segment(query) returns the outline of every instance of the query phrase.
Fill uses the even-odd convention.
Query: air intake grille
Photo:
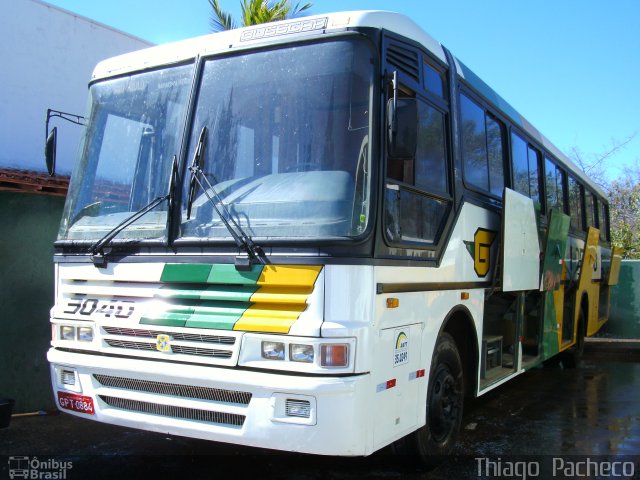
[[[396,67],[411,77],[418,83],[420,80],[420,74],[419,57],[417,52],[403,47],[396,44],[389,44],[387,48],[387,59],[388,63]]]
[[[246,417],[243,415],[205,410],[181,407],[153,403],[115,397],[99,395],[99,398],[111,407],[124,410],[156,415],[225,425],[234,426],[243,426]]]
[[[245,392],[194,386],[167,383],[117,377],[96,374],[94,377],[101,385],[109,387],[118,388],[131,391],[138,391],[166,395],[170,395],[185,398],[208,400],[243,405],[248,405],[252,397],[251,393]]]

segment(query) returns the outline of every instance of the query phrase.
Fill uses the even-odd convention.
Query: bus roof
[[[382,11],[353,11],[311,16],[230,30],[148,48],[104,60],[97,65],[93,73],[92,80],[98,80],[103,78],[168,64],[186,61],[200,55],[209,55],[266,43],[285,38],[298,39],[306,35],[321,32],[340,31],[350,27],[370,27],[384,29],[406,36],[421,44],[446,64],[446,57],[442,46],[409,18],[400,14]]]
[[[175,63],[185,62],[196,57],[215,54],[267,43],[274,40],[280,40],[284,37],[294,39],[320,32],[340,31],[350,27],[368,27],[384,29],[406,37],[420,44],[444,63],[448,63],[443,47],[412,20],[404,15],[385,11],[349,11],[304,17],[225,31],[152,47],[104,60],[97,65],[92,76],[92,81]],[[458,74],[479,93],[550,153],[571,173],[604,198],[606,194],[592,181],[566,156],[498,94],[459,60],[455,57],[455,67]]]

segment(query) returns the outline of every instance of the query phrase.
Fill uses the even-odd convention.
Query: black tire
[[[450,454],[456,442],[462,420],[464,397],[464,380],[462,362],[454,339],[447,333],[442,333],[437,340],[433,355],[428,386],[426,408],[426,424],[394,445],[395,452],[412,456],[426,466],[433,466],[444,456]]]
[[[586,331],[586,316],[583,308],[580,308],[578,319],[578,326],[576,342],[572,347],[561,353],[561,361],[564,368],[572,369],[577,367],[582,357],[584,350]]]
[[[543,361],[543,364],[544,368],[560,368],[561,360],[561,355],[559,354],[554,355],[554,356],[547,359]]]

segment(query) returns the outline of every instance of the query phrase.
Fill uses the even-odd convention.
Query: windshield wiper
[[[91,258],[95,266],[103,268],[106,266],[106,256],[104,249],[120,232],[149,212],[165,201],[170,199],[171,195],[167,194],[156,198],[150,203],[141,209],[131,215],[111,230],[104,236],[92,245],[89,250],[91,254]]]
[[[187,219],[190,218],[192,206],[195,197],[196,189],[196,184],[201,188],[221,220],[231,235],[239,249],[243,250],[247,253],[248,257],[243,257],[237,256],[235,260],[235,266],[237,270],[250,270],[254,261],[264,264],[263,256],[264,254],[261,248],[255,244],[242,228],[235,220],[220,195],[208,179],[202,168],[204,161],[204,152],[206,145],[207,131],[207,127],[203,126],[201,130],[191,166],[189,168],[191,175],[187,205]],[[199,175],[207,186],[206,189],[199,177]],[[209,193],[209,190],[213,194],[213,198]],[[218,208],[219,204],[223,211]]]
[[[104,252],[104,248],[123,230],[165,201],[169,201],[169,210],[168,215],[170,215],[175,199],[175,191],[177,180],[177,174],[178,170],[177,161],[177,156],[173,155],[169,193],[156,198],[148,204],[132,214],[112,229],[105,235],[91,246],[89,249],[92,261],[96,267],[103,268],[107,266],[106,258],[107,254]]]

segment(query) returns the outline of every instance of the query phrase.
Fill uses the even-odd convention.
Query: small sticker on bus
[[[393,365],[394,367],[402,365],[408,363],[409,359],[408,355],[410,350],[408,349],[409,343],[409,338],[403,330],[396,330],[394,352]]]

